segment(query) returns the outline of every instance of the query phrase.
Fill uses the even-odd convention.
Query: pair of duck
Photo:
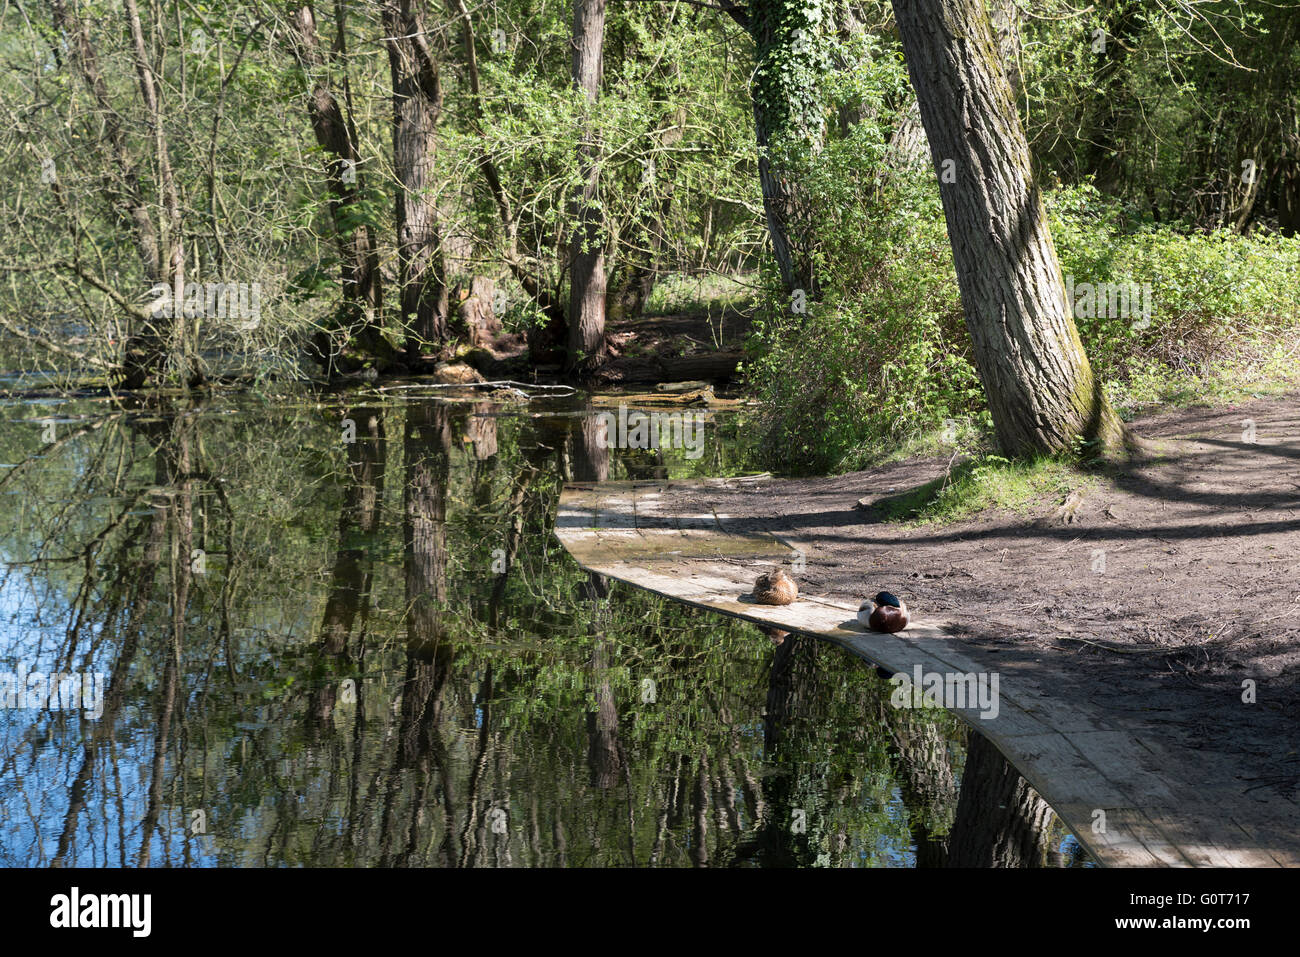
[[[904,602],[892,593],[881,591],[873,598],[862,601],[857,614],[858,623],[875,630],[890,633],[896,633],[906,628],[910,621],[910,616]],[[753,597],[759,604],[784,605],[792,603],[797,596],[797,586],[793,579],[780,568],[758,577],[753,590]]]

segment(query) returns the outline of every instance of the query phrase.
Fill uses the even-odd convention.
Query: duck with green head
[[[889,592],[881,591],[873,598],[862,601],[856,618],[860,624],[873,630],[889,633],[896,633],[905,629],[910,622],[910,615],[903,600]]]

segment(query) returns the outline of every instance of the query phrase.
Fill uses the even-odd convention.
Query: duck
[[[787,605],[792,603],[796,598],[798,591],[795,581],[783,570],[779,568],[773,571],[760,576],[756,581],[753,590],[753,598],[759,603],[773,605]]]
[[[905,629],[910,622],[910,616],[904,601],[889,592],[881,591],[872,599],[866,599],[861,603],[857,615],[858,622],[864,626],[873,630],[891,633],[896,633]]]

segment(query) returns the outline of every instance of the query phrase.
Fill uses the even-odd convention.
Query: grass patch
[[[1254,364],[1223,362],[1220,367],[1177,375],[1157,372],[1134,376],[1122,385],[1107,383],[1112,403],[1125,422],[1142,415],[1199,405],[1215,406],[1284,395],[1300,387],[1300,374],[1297,370],[1297,347],[1279,351],[1265,363]]]
[[[1027,512],[1041,509],[1046,503],[1059,504],[1071,490],[1095,485],[1095,477],[1062,459],[1046,458],[1024,461],[1014,461],[995,455],[982,455],[958,464],[942,477],[912,490],[879,503],[886,520],[916,525],[941,524],[959,521],[988,509]]]

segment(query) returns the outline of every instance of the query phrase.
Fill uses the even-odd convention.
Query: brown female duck
[[[753,599],[759,603],[773,605],[787,605],[793,602],[797,596],[798,589],[793,579],[780,568],[760,576],[756,581],[753,590]]]

